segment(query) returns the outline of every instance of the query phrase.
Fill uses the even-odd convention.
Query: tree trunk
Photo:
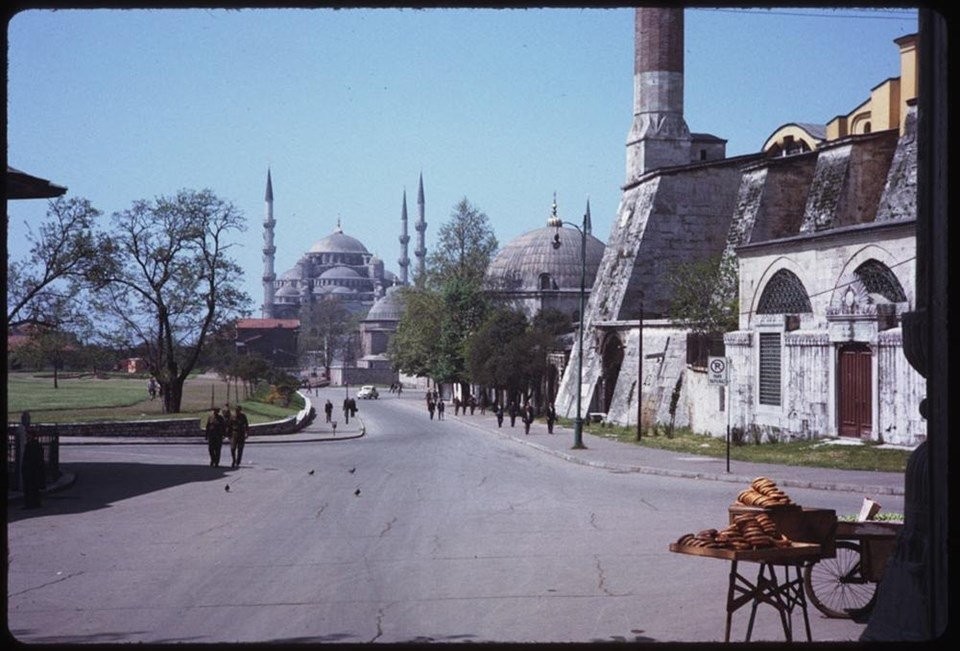
[[[53,372],[54,388],[58,390],[58,368],[56,363],[54,363],[53,368]]]
[[[163,387],[163,407],[164,413],[173,414],[180,413],[181,407],[183,388],[183,380],[175,378]]]

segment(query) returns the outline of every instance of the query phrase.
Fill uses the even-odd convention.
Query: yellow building
[[[910,34],[894,40],[900,50],[900,76],[887,79],[873,88],[868,99],[848,113],[836,116],[825,125],[789,123],[778,128],[764,143],[762,150],[767,156],[780,156],[814,150],[826,142],[834,141],[852,135],[859,135],[898,128],[901,136],[904,130],[908,104],[916,100],[918,87],[917,60],[917,34]]]

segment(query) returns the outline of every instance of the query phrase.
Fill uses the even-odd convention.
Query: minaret
[[[268,168],[265,198],[264,239],[263,255],[264,267],[264,273],[262,278],[264,293],[264,302],[262,308],[262,318],[274,318],[274,282],[276,278],[274,270],[274,256],[276,249],[274,245],[274,231],[275,221],[273,215],[273,196],[271,174]]]
[[[682,165],[690,162],[690,133],[683,116],[684,72],[684,11],[681,7],[639,7],[635,9],[634,119],[627,140],[626,182],[630,184],[645,173],[656,168]]]
[[[425,282],[425,260],[426,254],[425,237],[425,233],[427,225],[424,212],[425,206],[422,178],[422,172],[419,179],[418,197],[417,201],[418,205],[418,220],[415,226],[417,233],[417,247],[414,252],[417,259],[417,275],[415,279],[419,287]]]
[[[408,234],[408,221],[406,193],[404,188],[403,195],[402,211],[401,218],[402,228],[399,240],[401,244],[401,256],[398,261],[401,271],[401,276],[400,281],[402,285],[408,285],[408,269],[410,261],[408,255],[408,245],[410,238]]]
[[[589,198],[587,198],[586,209],[584,218],[585,234],[590,236],[592,233],[592,223],[590,207]]]

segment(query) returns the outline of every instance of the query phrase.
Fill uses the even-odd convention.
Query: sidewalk
[[[505,417],[503,426],[499,429],[491,410],[482,416],[478,408],[473,415],[454,415],[451,406],[445,412],[445,420],[456,421],[489,435],[499,436],[575,463],[617,472],[630,472],[704,480],[723,481],[745,486],[758,476],[767,476],[783,488],[806,488],[860,493],[865,496],[904,495],[904,473],[842,470],[799,466],[762,464],[731,460],[729,473],[724,458],[689,455],[611,440],[584,432],[582,438],[586,449],[573,450],[573,427],[555,426],[553,435],[549,434],[543,421],[532,423],[529,435],[525,435],[522,422],[518,418],[515,427],[510,427],[509,417]],[[267,443],[308,443],[357,439],[365,435],[367,429],[359,415],[352,423],[338,425],[336,432],[319,418],[297,434],[258,436],[248,438],[247,445]],[[195,437],[143,438],[111,437],[61,437],[60,445],[157,443],[206,444],[202,438]],[[412,391],[399,397],[390,394],[382,395],[381,400],[399,400],[405,408],[426,412],[420,395]],[[73,478],[66,472],[56,483],[47,487],[46,492],[58,491],[73,482]],[[16,493],[8,493],[8,501],[20,496]]]
[[[545,422],[539,421],[532,423],[529,435],[525,435],[523,425],[519,418],[511,429],[508,415],[504,419],[503,426],[499,429],[491,410],[482,416],[478,408],[473,415],[455,415],[448,405],[444,420],[455,420],[486,432],[501,436],[572,462],[619,472],[634,472],[676,477],[731,482],[745,487],[757,476],[767,476],[783,488],[806,488],[854,492],[869,496],[904,494],[904,473],[890,472],[858,471],[823,468],[753,463],[731,460],[728,473],[726,459],[679,453],[616,441],[584,432],[582,438],[585,449],[573,450],[574,435],[572,427],[555,426],[553,435],[548,434]],[[412,401],[418,409],[426,410],[418,394]]]

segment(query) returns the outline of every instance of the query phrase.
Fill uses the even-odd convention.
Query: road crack
[[[391,530],[393,524],[397,521],[397,517],[394,518],[386,523],[384,528],[379,534],[381,538]]]
[[[54,580],[46,582],[42,584],[28,588],[18,592],[9,594],[8,597],[17,596],[36,590],[44,588],[84,574],[84,572],[80,571],[65,575]]]

